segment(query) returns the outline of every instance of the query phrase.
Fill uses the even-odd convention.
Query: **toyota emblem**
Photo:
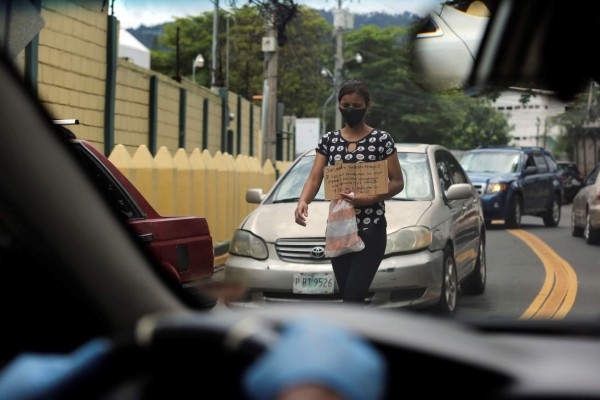
[[[315,247],[314,247],[310,250],[310,254],[312,258],[319,259],[323,258],[325,254],[325,251],[323,247],[319,246]]]

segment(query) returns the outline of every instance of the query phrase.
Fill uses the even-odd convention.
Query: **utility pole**
[[[277,30],[275,26],[275,9],[271,7],[269,15],[267,17],[266,35],[262,40],[262,50],[264,53],[265,73],[263,87],[263,102],[264,114],[262,134],[263,136],[263,162],[269,159],[274,163],[276,160],[276,142],[277,98],[278,57],[277,50],[278,43]]]
[[[339,91],[341,83],[342,71],[344,63],[343,52],[343,30],[345,25],[344,20],[344,14],[342,8],[342,0],[338,0],[338,5],[337,14],[334,13],[334,32],[336,39],[336,51],[333,83],[336,95],[335,101],[337,105],[337,94]],[[340,113],[336,106],[335,117],[335,125],[333,130],[342,128],[342,119]]]
[[[213,0],[214,6],[213,24],[212,41],[212,56],[211,79],[211,89],[214,91],[218,91],[217,83],[218,63],[218,34],[219,4],[219,0]]]

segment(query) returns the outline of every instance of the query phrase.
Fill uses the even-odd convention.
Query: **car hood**
[[[512,181],[516,179],[518,175],[513,173],[483,172],[467,172],[469,178],[473,183],[488,182],[508,182]]]
[[[294,213],[297,203],[265,204],[253,211],[239,228],[253,232],[268,242],[274,242],[279,238],[302,237],[324,237],[329,207],[329,202],[314,202],[309,205],[307,227],[302,227],[294,222]],[[402,228],[418,224],[422,217],[432,205],[431,201],[393,201],[386,201],[386,217],[388,224],[387,229],[388,233],[396,231]]]

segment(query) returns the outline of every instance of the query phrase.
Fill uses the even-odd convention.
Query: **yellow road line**
[[[534,253],[539,257],[545,267],[546,275],[541,290],[525,312],[521,315],[520,319],[561,319],[565,317],[573,306],[577,292],[577,276],[570,264],[561,257],[545,243],[536,236],[524,230],[517,229],[507,231],[520,239],[531,248]]]

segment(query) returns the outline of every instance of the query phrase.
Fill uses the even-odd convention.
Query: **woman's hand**
[[[306,219],[308,216],[308,205],[305,201],[301,200],[300,200],[295,211],[295,221],[298,225],[305,226],[306,226]]]
[[[356,207],[362,207],[374,204],[378,202],[378,196],[361,193],[356,193],[352,192],[350,193],[340,193],[340,196],[352,204]]]

